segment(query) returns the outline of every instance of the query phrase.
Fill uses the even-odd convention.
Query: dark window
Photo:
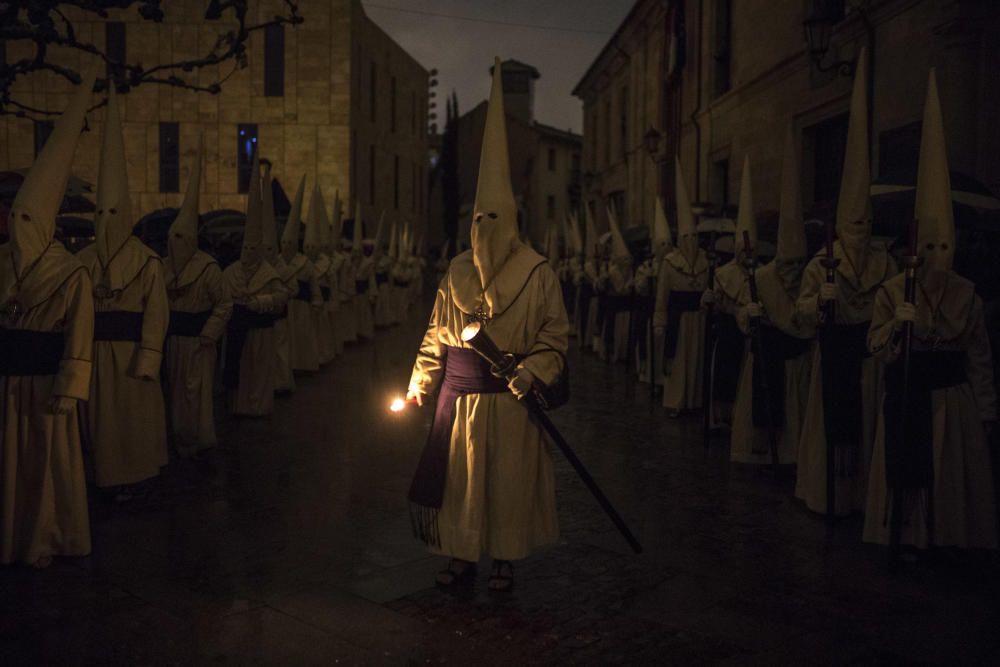
[[[546,204],[547,218],[554,221],[556,212],[556,203],[555,198],[552,194],[547,196]]]
[[[713,44],[713,59],[715,63],[714,78],[714,96],[719,96],[730,90],[731,83],[731,0],[716,0],[715,5],[714,39]]]
[[[411,208],[415,213],[417,209],[418,172],[416,163],[411,163],[412,188],[411,189]]]
[[[710,187],[710,196],[712,201],[716,203],[721,207],[726,207],[729,203],[728,189],[729,177],[729,163],[728,159],[723,159],[712,163]]]
[[[180,192],[179,181],[180,164],[179,153],[179,122],[160,122],[159,127],[159,191],[165,193]]]
[[[393,178],[394,188],[394,207],[397,211],[399,208],[400,174],[400,162],[399,157],[397,154],[394,158],[394,174]]]
[[[269,97],[281,97],[284,93],[284,26],[280,24],[276,25],[269,25],[265,30],[265,55],[264,78],[264,96]]]
[[[0,39],[0,67],[7,67],[6,49],[6,45],[5,40]]]
[[[391,77],[390,82],[390,128],[393,133],[397,130],[397,123],[396,119],[397,111],[397,81],[396,77]]]
[[[415,92],[411,92],[411,132],[416,134],[417,130],[417,100]]]
[[[849,116],[845,113],[826,120],[807,129],[813,148],[813,165],[814,171],[813,198],[815,203],[834,202],[839,196],[846,146]]]
[[[373,206],[376,202],[376,164],[375,145],[371,144],[369,148],[369,203]]]
[[[611,128],[611,99],[606,99],[604,107],[604,143],[603,147],[604,151],[604,164],[610,164],[610,157],[611,153],[610,149],[610,145],[612,133]]]
[[[369,86],[369,102],[370,120],[375,123],[377,108],[376,104],[377,96],[377,90],[376,65],[374,61],[370,61]]]
[[[501,73],[502,87],[502,91],[506,94],[526,94],[530,92],[530,83],[531,79],[527,73],[520,71],[502,69]]]
[[[237,163],[238,193],[248,193],[252,168],[253,155],[257,148],[257,124],[239,124],[237,130]]]
[[[548,156],[547,162],[549,171],[556,171],[556,152],[555,148],[550,147],[548,150]]]
[[[581,167],[581,161],[580,154],[574,153],[571,158],[572,170],[573,173],[572,176],[575,179],[579,178],[579,174]]]
[[[48,139],[54,127],[54,121],[36,120],[34,123],[34,155],[37,156],[41,151]]]
[[[918,121],[880,133],[879,140],[879,177],[890,177],[899,182],[915,183],[919,158],[919,150],[921,135],[922,123]]]
[[[619,115],[620,150],[623,155],[627,155],[628,151],[628,87],[621,88]]]
[[[109,62],[107,63],[106,74],[109,77],[118,77],[122,75],[123,71],[123,66],[126,62],[126,37],[125,24],[121,22],[106,22],[105,27],[106,31],[105,52]]]

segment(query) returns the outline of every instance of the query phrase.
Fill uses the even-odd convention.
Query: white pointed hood
[[[749,156],[746,155],[744,161],[739,198],[739,204],[735,232],[734,246],[737,251],[737,262],[741,254],[745,257],[746,250],[744,236],[745,231],[749,237],[751,246],[750,251],[756,254],[757,238],[757,231],[753,204],[752,179]]]
[[[169,228],[167,241],[168,253],[166,261],[167,270],[177,279],[198,250],[198,233],[200,194],[200,186],[202,174],[203,148],[203,138],[199,136],[198,148],[183,201],[176,218]]]
[[[274,266],[279,256],[277,233],[277,223],[274,209],[273,188],[273,181],[270,166],[265,164],[262,168],[261,198],[262,212],[262,257]]]
[[[655,200],[654,209],[654,215],[651,238],[652,244],[651,250],[655,256],[661,257],[672,249],[673,243],[670,230],[664,208],[662,198],[657,196]]]
[[[363,241],[364,237],[363,228],[363,221],[362,208],[359,200],[356,204],[352,235],[352,254],[359,256],[363,254]]]
[[[116,92],[113,84],[109,86],[102,141],[97,189],[95,221],[96,249],[100,264],[106,267],[132,234],[133,225],[124,141]]]
[[[240,260],[248,279],[253,276],[263,261],[263,209],[259,159],[255,149],[252,165],[247,196],[245,228]]]
[[[800,167],[793,128],[789,123],[786,134],[783,153],[776,260],[781,261],[793,261],[804,260],[807,251],[804,221],[802,209],[800,178]]]
[[[678,238],[678,248],[691,267],[695,265],[698,254],[698,245],[697,228],[687,188],[679,158],[675,157],[675,180]]]
[[[321,220],[325,215],[325,204],[317,181],[314,185],[307,217],[305,221],[306,227],[304,242],[304,253],[310,260],[316,260],[320,254],[322,242]]]
[[[611,237],[611,260],[618,260],[633,259],[625,241],[619,224],[616,210],[614,204],[609,204],[606,209]]]
[[[399,259],[399,236],[400,230],[399,225],[395,220],[391,227],[388,252],[387,253],[390,258],[395,261]]]
[[[858,256],[868,244],[871,236],[871,217],[869,142],[868,127],[868,94],[866,52],[861,48],[857,62],[850,107],[849,122],[841,184],[836,213],[836,225],[838,237],[848,254]]]
[[[76,148],[90,103],[97,68],[91,67],[83,74],[81,84],[75,88],[67,107],[55,122],[52,132],[24,179],[13,201],[8,219],[8,228],[15,270],[19,278],[23,278],[26,271],[42,254],[51,243],[55,232],[55,220],[63,199]]]
[[[321,251],[328,256],[332,256],[337,249],[337,245],[336,234],[340,227],[340,219],[342,216],[342,207],[338,189],[335,193],[331,216],[325,215],[325,205],[324,210]]]
[[[471,234],[473,259],[482,286],[491,292],[493,281],[510,254],[518,250],[523,245],[519,239],[517,223],[517,207],[512,188],[502,85],[502,64],[500,58],[495,58],[491,92],[486,114],[485,127],[481,152]]]
[[[374,244],[373,255],[378,257],[384,254],[384,246],[386,242],[386,236],[388,232],[387,224],[385,220],[385,210],[381,211],[376,228],[376,232],[374,240]]]
[[[591,212],[590,207],[587,203],[584,203],[585,237],[585,248],[584,255],[586,259],[596,258],[599,254],[599,235],[597,234],[596,225]]]
[[[923,118],[916,191],[915,216],[918,222],[919,250],[925,261],[924,270],[931,273],[943,273],[952,270],[955,248],[955,234],[951,188],[946,145],[935,71],[932,67],[929,74],[928,85]]]
[[[281,243],[282,256],[286,262],[291,262],[299,252],[299,239],[301,232],[301,218],[306,178],[304,174],[299,182],[285,226],[282,234]]]

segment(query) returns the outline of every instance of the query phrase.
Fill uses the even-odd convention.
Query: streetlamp
[[[666,156],[661,154],[660,142],[663,137],[662,133],[655,128],[651,126],[645,133],[643,138],[644,142],[644,146],[648,154],[655,164],[660,164],[665,161]]]
[[[850,77],[854,75],[857,60],[840,60],[824,66],[823,61],[830,50],[834,24],[845,20],[852,14],[857,13],[869,28],[865,7],[867,0],[859,0],[851,5],[850,10],[845,14],[844,2],[832,0],[814,0],[812,13],[803,23],[804,34],[812,61],[818,71],[824,73],[836,69],[841,76]]]

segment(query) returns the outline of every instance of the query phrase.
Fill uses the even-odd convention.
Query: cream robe
[[[355,305],[355,268],[356,256],[352,254],[347,254],[341,266],[338,276],[340,299],[339,321],[342,322],[344,335],[343,339],[345,343],[353,343],[358,341],[358,325]]]
[[[324,365],[330,362],[335,358],[336,354],[330,317],[330,311],[328,305],[313,311],[314,328],[317,341],[319,364]],[[324,254],[320,254],[313,260],[317,275],[320,288],[328,291],[330,300],[335,298],[328,275],[331,263],[330,258]]]
[[[221,269],[214,259],[202,251],[197,251],[183,268],[179,276],[174,276],[169,264],[166,264],[166,282],[171,311],[191,313],[211,312],[198,337],[170,335],[166,340],[164,366],[169,425],[179,453],[189,455],[217,444],[215,427],[213,390],[218,354],[218,345],[232,312],[232,301],[225,286]],[[214,341],[214,345],[203,344],[203,339]]]
[[[345,309],[342,304],[341,281],[342,266],[346,263],[347,257],[343,252],[335,251],[332,257],[326,276],[330,292],[330,298],[324,304],[330,325],[330,335],[333,347],[334,355],[338,356],[343,353],[347,334],[345,320]]]
[[[240,376],[238,386],[229,393],[229,409],[232,414],[243,416],[267,416],[273,412],[275,379],[275,333],[273,327],[249,330],[240,358]],[[246,307],[255,296],[261,301],[261,312],[276,314],[282,311],[287,302],[287,294],[277,273],[267,262],[263,261],[253,276],[248,279],[241,260],[226,268],[223,275],[226,288],[235,304]]]
[[[482,551],[497,559],[514,560],[526,557],[535,548],[557,542],[558,532],[553,465],[545,445],[544,432],[530,419],[528,410],[509,392],[466,395],[457,400],[443,504],[437,519],[442,553],[468,561],[478,561]],[[556,276],[540,256],[524,246],[504,269],[511,279],[496,281],[502,295],[500,313],[487,324],[488,334],[502,350],[521,354],[548,348],[566,353],[569,325]],[[462,293],[475,292],[468,284],[479,285],[470,250],[455,257],[444,281],[439,285],[432,314],[411,377],[410,388],[428,394],[435,393],[443,377],[444,346],[462,347],[460,332],[471,320],[472,303],[458,304]],[[521,363],[543,383],[551,383],[561,371],[562,356],[547,352],[528,357]],[[510,303],[522,284],[525,289]],[[529,275],[532,264],[542,264]]]
[[[810,372],[809,391],[797,458],[797,477],[795,493],[812,511],[826,513],[826,448],[822,384],[821,350],[818,343],[814,348]],[[834,246],[834,256],[842,261],[837,270],[837,286],[839,294],[836,307],[836,323],[853,324],[871,321],[875,295],[881,285],[899,271],[883,245],[872,243],[869,250],[870,255],[860,277],[856,275],[838,239]],[[863,361],[861,383],[861,399],[863,407],[858,474],[850,477],[839,477],[836,482],[835,514],[844,515],[864,508],[868,475],[883,384],[883,371],[880,361],[872,357]],[[818,296],[821,284],[825,282],[826,270],[821,264],[823,255],[817,254],[805,268],[797,306],[802,323],[810,327],[818,324]]]
[[[89,271],[95,289],[94,303],[96,312],[116,311],[141,312],[143,317],[140,341],[94,341],[92,382],[86,420],[87,441],[92,451],[96,484],[100,487],[134,484],[158,475],[161,467],[168,462],[164,397],[159,381],[164,345],[169,318],[169,306],[160,258],[137,238],[130,236],[105,269],[101,266],[96,244],[84,248],[77,256]],[[101,298],[97,294],[103,283],[113,291],[109,298]],[[155,380],[140,379],[142,375]]]
[[[975,294],[975,284],[950,272],[946,292],[936,315],[917,289],[917,319],[914,325],[914,350],[964,351],[966,383],[932,391],[933,475],[933,541],[934,545],[994,549],[998,547],[996,512],[990,452],[982,422],[997,420],[997,401],[989,339],[984,320],[982,300]],[[889,541],[890,509],[885,474],[885,414],[880,410],[867,494],[864,541],[885,544]],[[870,350],[885,363],[899,362],[901,344],[893,335],[894,307],[904,301],[904,276],[898,275],[885,283],[876,298],[869,338]],[[904,517],[901,543],[928,547],[926,497],[910,505],[910,513]]]
[[[753,423],[753,368],[755,357],[745,353],[736,400],[734,405],[731,438],[731,460],[739,463],[771,464],[769,436],[766,428],[756,428]],[[774,359],[771,363],[785,363],[784,398],[784,426],[777,429],[779,463],[785,464],[795,463],[808,394],[812,357],[811,348],[795,358],[784,360]],[[804,321],[796,308],[797,294],[790,294],[785,288],[776,271],[776,262],[772,262],[756,271],[756,280],[760,299],[764,310],[762,326],[773,326],[785,334],[801,339],[811,339],[815,334],[814,327]],[[743,310],[737,317],[741,329],[748,332],[748,323]]]
[[[663,374],[663,335],[655,336],[658,342],[654,349],[658,350],[654,373],[662,375],[664,407],[673,410],[688,410],[699,409],[702,405],[704,361],[705,312],[700,310],[681,314],[677,334],[676,352],[668,373]],[[654,330],[663,330],[667,326],[669,299],[672,291],[704,291],[708,286],[708,262],[705,252],[699,249],[693,266],[678,248],[664,256],[658,272],[656,300],[653,318]]]
[[[0,377],[3,403],[0,424],[3,439],[0,454],[0,564],[19,562],[30,564],[49,556],[84,556],[91,552],[86,486],[79,421],[79,403],[66,415],[53,415],[48,407],[52,396],[64,396],[87,401],[90,389],[93,322],[92,288],[85,268],[57,242],[53,242],[29,276],[16,299],[26,308],[12,328],[47,332],[61,331],[65,337],[65,346],[57,375]],[[11,245],[0,246],[0,295],[12,290],[16,279],[10,254]]]
[[[275,361],[275,391],[279,393],[293,393],[296,387],[291,359],[291,340],[292,336],[289,317],[286,311],[285,317],[277,319],[274,327],[276,360]],[[286,294],[286,304],[290,302],[298,291],[297,279],[290,275],[290,271],[282,256],[279,255],[268,260],[279,276]]]
[[[324,307],[316,266],[303,254],[299,253],[286,265],[287,273],[286,282],[290,287],[294,285],[295,291],[288,302],[289,350],[290,361],[293,371],[308,372],[315,372],[319,370],[319,354],[317,328],[314,313]],[[310,291],[310,300],[306,301],[296,298],[299,281],[308,284]]]
[[[377,288],[375,284],[374,267],[374,261],[369,257],[362,257],[354,274],[355,286],[355,293],[353,300],[358,339],[370,339],[374,337],[374,306],[377,299]],[[367,281],[367,288],[362,292],[357,292],[357,282]]]

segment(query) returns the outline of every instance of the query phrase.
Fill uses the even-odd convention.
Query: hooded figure
[[[88,399],[90,387],[93,321],[91,282],[82,264],[53,238],[55,222],[91,97],[96,68],[91,68],[75,91],[15,196],[8,218],[9,243],[0,246],[0,391],[3,403],[0,428],[0,564],[19,562],[42,568],[55,556],[84,556],[91,550],[86,487],[77,404]]]
[[[934,69],[930,73],[924,113],[918,170],[915,215],[919,223],[918,251],[923,263],[917,270],[916,305],[905,302],[905,279],[901,274],[887,281],[877,295],[868,341],[871,351],[886,364],[886,395],[878,425],[868,489],[864,530],[865,541],[887,544],[892,511],[903,512],[901,542],[923,548],[929,545],[995,549],[998,545],[996,513],[987,430],[996,428],[997,402],[990,346],[981,301],[974,284],[952,271],[955,238],[952,198],[943,123]],[[905,322],[913,322],[908,410],[902,414],[902,365],[899,333]],[[892,493],[901,493],[893,504]]]
[[[374,306],[378,294],[375,282],[375,262],[370,252],[366,251],[363,233],[364,229],[360,200],[356,206],[352,251],[355,270],[354,275],[354,294],[353,305],[358,338],[367,340],[374,337]]]
[[[708,262],[705,251],[698,247],[697,229],[680,161],[675,159],[676,212],[678,232],[677,246],[666,254],[659,266],[656,290],[656,300],[653,319],[655,344],[653,353],[654,374],[662,376],[663,389],[663,405],[674,414],[701,407],[704,359],[705,313],[701,308],[702,295],[708,288]]]
[[[278,248],[277,225],[274,208],[273,191],[273,182],[269,163],[261,166],[262,178],[262,239],[263,257],[275,270],[281,279],[289,302],[297,293],[298,289],[295,277],[291,274],[282,254]],[[291,335],[287,305],[278,315],[274,323],[275,349],[276,360],[275,364],[275,391],[282,394],[294,392],[295,384],[291,360]]]
[[[343,203],[336,190],[334,200],[332,226],[334,234],[334,250],[327,276],[331,295],[327,305],[331,322],[333,340],[336,355],[342,352],[345,344],[356,340],[356,328],[353,311],[353,266],[348,241],[345,236],[346,217],[343,210]]]
[[[433,311],[412,372],[408,395],[423,401],[438,393],[434,424],[409,493],[418,535],[453,560],[437,577],[442,586],[468,580],[483,551],[495,559],[490,588],[509,591],[513,579],[508,561],[525,557],[536,547],[556,542],[558,535],[553,467],[541,430],[518,400],[536,382],[551,384],[561,372],[568,343],[569,326],[555,274],[545,259],[518,241],[516,207],[512,193],[499,60],[494,65],[492,89],[487,112],[472,225],[473,249],[456,256],[438,288]],[[520,357],[518,377],[508,385],[489,374],[488,365],[460,339],[464,326],[475,319],[483,323],[498,347]]]
[[[392,246],[395,239],[396,224],[388,225],[385,220],[384,210],[379,218],[374,245],[374,273],[377,298],[374,308],[374,319],[376,327],[384,327],[397,322],[393,314],[396,304],[395,296],[396,291],[393,287],[392,276],[395,260],[388,250],[386,244]]]
[[[199,195],[203,155],[202,142],[200,138],[198,150],[182,205],[168,232],[168,254],[164,261],[165,279],[170,308],[170,318],[165,351],[164,368],[169,425],[179,453],[188,455],[216,445],[213,390],[217,358],[217,348],[232,312],[232,302],[226,290],[221,268],[212,257],[198,249]]]
[[[827,512],[827,445],[835,447],[835,514],[844,515],[863,509],[883,381],[881,360],[868,354],[867,339],[875,298],[882,284],[899,271],[884,245],[872,242],[867,104],[866,57],[863,49],[859,55],[851,101],[841,190],[836,214],[838,238],[833,247],[834,259],[838,261],[834,283],[826,283],[825,249],[811,260],[804,271],[797,304],[802,325],[822,327],[822,346],[816,346],[812,363],[809,395],[798,455],[796,494],[812,511]],[[819,322],[828,302],[833,304],[834,322]]]
[[[615,207],[612,203],[606,208],[611,237],[610,241],[611,251],[608,272],[605,325],[602,336],[602,345],[599,351],[602,358],[606,356],[612,361],[626,361],[629,353],[629,334],[631,299],[634,283],[634,260],[622,234]]]
[[[86,418],[88,442],[92,450],[96,484],[100,487],[129,487],[157,475],[168,459],[164,400],[159,378],[170,310],[160,257],[131,233],[134,223],[131,215],[123,136],[115,89],[111,85],[105,115],[99,171],[95,220],[96,241],[77,255],[89,271],[94,287],[95,326],[92,383]],[[123,501],[133,497],[136,488],[121,488],[118,498]]]
[[[410,281],[409,268],[406,264],[402,247],[404,239],[402,237],[404,226],[402,222],[398,227],[394,226],[389,255],[393,258],[391,273],[391,307],[390,317],[394,323],[401,323],[405,318],[408,305],[407,300]]]
[[[771,462],[767,427],[772,424],[778,436],[779,462],[784,464],[796,462],[799,439],[808,395],[814,327],[803,321],[796,308],[802,272],[806,261],[806,241],[799,182],[800,166],[792,128],[790,123],[785,138],[781,182],[777,252],[775,260],[755,271],[760,303],[741,306],[736,317],[741,328],[747,333],[751,317],[760,317],[758,329],[766,361],[758,362],[752,345],[744,359],[733,415],[730,452],[732,460],[743,463],[767,464]],[[764,380],[767,381],[770,415],[764,393]]]
[[[602,313],[599,312],[599,289],[602,271],[602,260],[599,253],[600,243],[590,205],[584,201],[584,223],[585,233],[583,255],[583,281],[588,285],[585,291],[586,300],[580,320],[581,332],[581,345],[595,350],[599,349],[599,336],[603,323]]]
[[[293,371],[314,372],[319,369],[319,356],[316,320],[316,315],[323,306],[323,299],[315,265],[306,255],[298,250],[302,227],[301,221],[306,177],[302,175],[282,234],[281,247],[286,273],[286,284],[294,286],[294,292],[288,304],[288,322],[290,333],[289,355]]]
[[[314,265],[318,278],[321,299],[324,305],[313,313],[315,334],[317,342],[319,364],[324,365],[331,362],[336,355],[330,310],[327,305],[332,297],[328,275],[331,267],[331,259],[324,250],[328,243],[326,238],[329,221],[322,193],[317,182],[314,186],[306,222],[304,249],[307,256]]]
[[[224,270],[225,283],[234,303],[233,312],[226,332],[224,385],[229,392],[229,409],[232,414],[243,416],[267,416],[273,412],[277,368],[275,353],[276,342],[275,321],[283,312],[288,300],[288,293],[278,273],[264,256],[263,210],[262,189],[259,160],[255,152],[247,197],[246,220],[241,258]]]

